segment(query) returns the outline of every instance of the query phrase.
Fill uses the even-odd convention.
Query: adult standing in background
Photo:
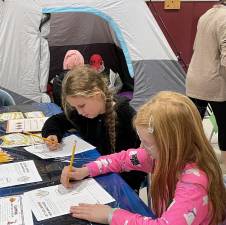
[[[193,101],[196,105],[203,119],[208,102],[211,106],[217,122],[218,128],[218,142],[221,153],[221,158],[220,160],[222,164],[223,172],[226,173],[226,0],[221,0],[218,5],[214,6],[201,16],[198,22],[193,55],[189,67],[186,79],[186,93]]]

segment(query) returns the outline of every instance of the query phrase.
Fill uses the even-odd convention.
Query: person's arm
[[[93,177],[111,172],[115,172],[119,173],[120,172],[133,170],[142,171],[147,173],[152,172],[154,164],[154,160],[148,154],[144,149],[129,149],[129,150],[109,155],[99,157],[96,161],[85,164],[83,168],[78,168],[66,166],[62,171],[61,178],[61,182],[63,186],[69,188],[73,186],[69,181],[75,180],[79,180],[83,179],[88,176]]]
[[[148,172],[147,173],[152,171],[154,163],[154,161],[147,152],[143,149],[129,149],[129,150],[105,156],[103,156],[99,157],[96,161],[86,164],[87,169],[88,168],[89,172],[89,176],[93,177],[101,174],[105,174],[110,172],[114,172],[118,173],[126,171],[135,170],[139,171]]]
[[[136,112],[129,104],[129,100],[124,97],[119,97],[117,108],[116,110],[117,114],[117,122],[118,126],[117,133],[117,147],[116,151],[119,150],[133,148],[138,148],[140,145],[140,141],[135,129],[133,126],[133,117],[135,116]]]
[[[65,114],[64,113],[60,113],[60,114],[55,115],[49,118],[45,123],[42,129],[42,135],[43,137],[47,137],[51,135],[56,135],[58,139],[58,140],[60,143],[62,138],[64,134],[64,133],[70,129],[75,128],[73,124],[67,119]]]
[[[208,220],[207,216],[209,212],[208,207],[208,199],[207,192],[200,184],[178,183],[173,201],[166,211],[162,215],[162,216],[156,219],[153,219],[149,217],[145,217],[138,214],[135,214],[123,209],[117,209],[110,215],[111,221],[109,221],[111,225],[119,225],[123,224],[132,225],[186,225],[190,224],[194,225],[205,224],[209,224],[209,220]]]

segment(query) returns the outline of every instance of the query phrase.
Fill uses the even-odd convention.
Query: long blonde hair
[[[66,100],[66,96],[77,96],[90,97],[94,95],[97,91],[101,92],[102,96],[105,101],[105,122],[107,127],[110,140],[111,147],[112,152],[116,151],[115,150],[116,134],[115,128],[116,120],[116,114],[113,105],[113,98],[112,94],[109,90],[107,85],[107,81],[105,80],[103,75],[98,73],[90,67],[87,66],[77,67],[72,70],[68,72],[63,81],[62,86],[62,104],[65,114],[70,121],[70,114],[73,109]]]
[[[136,126],[150,127],[150,118],[152,118],[153,133],[159,150],[159,159],[156,164],[152,178],[150,192],[152,198],[153,208],[155,212],[158,216],[161,216],[173,199],[177,183],[181,173],[187,163],[196,163],[197,167],[206,173],[208,180],[208,195],[210,202],[210,208],[211,224],[217,224],[223,220],[225,216],[226,198],[226,192],[223,182],[223,178],[221,170],[213,149],[205,135],[200,115],[196,107],[189,98],[181,94],[172,92],[164,91],[166,92],[160,92],[140,108],[134,121],[134,125]]]

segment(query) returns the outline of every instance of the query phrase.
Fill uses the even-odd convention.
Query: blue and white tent
[[[94,53],[100,53],[103,57],[106,65],[110,68],[119,73],[125,85],[129,89],[134,80],[134,91],[131,103],[136,109],[152,95],[161,90],[172,90],[184,93],[185,75],[179,64],[175,55],[171,49],[156,21],[146,4],[144,0],[44,0],[5,0],[0,6],[1,17],[0,22],[0,86],[4,87],[30,99],[40,102],[46,90],[47,83],[50,77],[54,76],[62,67],[63,56],[68,49],[78,49],[84,56],[86,62],[88,62],[90,55]],[[48,16],[51,15],[50,20]]]

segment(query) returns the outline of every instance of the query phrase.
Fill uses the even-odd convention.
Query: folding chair
[[[212,125],[212,129],[211,134],[209,138],[209,141],[211,141],[213,134],[217,134],[218,132],[218,127],[216,121],[216,119],[213,113],[211,106],[210,107],[209,103],[207,107],[208,117]]]

